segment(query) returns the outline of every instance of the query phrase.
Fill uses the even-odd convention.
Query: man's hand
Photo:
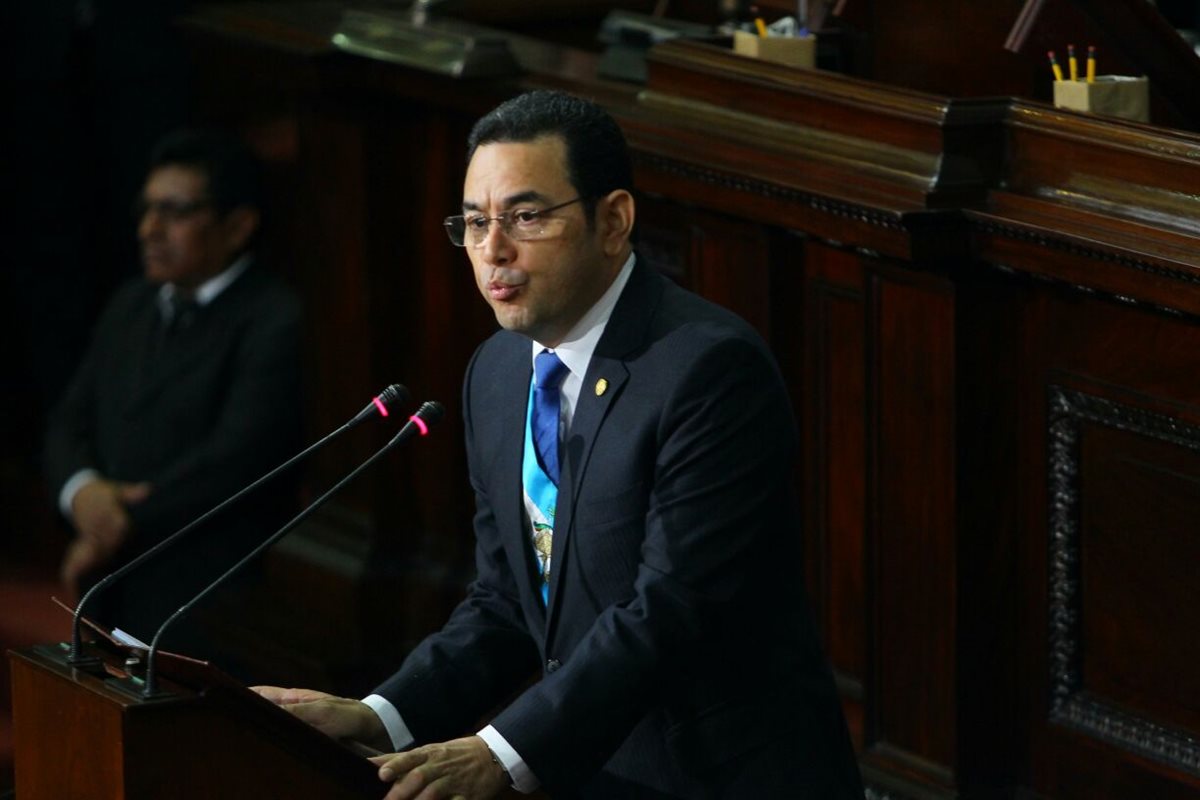
[[[108,558],[91,539],[81,537],[74,540],[69,546],[60,567],[60,580],[68,595],[73,600],[77,600],[79,596],[79,581],[85,575],[92,572],[107,563]]]
[[[501,766],[495,762],[485,742],[476,735],[440,743],[428,745],[402,753],[375,757],[370,760],[380,767],[380,779],[394,784],[384,800],[489,800],[498,796],[508,785],[508,778]]]
[[[334,739],[348,739],[363,743],[377,751],[388,751],[394,748],[385,727],[375,712],[360,701],[306,689],[288,689],[271,686],[255,686],[250,688],[261,696],[288,711],[298,718]]]
[[[71,502],[73,522],[80,536],[93,542],[97,550],[106,557],[110,557],[128,537],[131,524],[127,506],[142,502],[149,496],[151,489],[148,483],[131,484],[99,479],[84,484],[75,494]]]
[[[79,592],[79,580],[87,574],[96,571],[110,562],[115,552],[129,536],[131,524],[127,506],[144,501],[150,494],[150,485],[146,483],[130,484],[98,479],[84,484],[72,497],[72,516],[78,535],[69,547],[60,566],[60,579],[69,595],[77,597]]]

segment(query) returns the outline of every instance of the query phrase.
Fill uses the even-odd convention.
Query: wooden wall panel
[[[1081,586],[1078,599],[1081,617],[1077,631],[1084,646],[1080,661],[1081,690],[1128,713],[1177,730],[1200,732],[1200,673],[1190,667],[1200,663],[1200,637],[1194,636],[1200,613],[1200,581],[1194,580],[1200,552],[1197,522],[1200,518],[1200,430],[1171,417],[1147,418],[1144,430],[1125,430],[1086,420],[1079,429],[1079,542]],[[1154,422],[1166,423],[1156,431]]]
[[[952,786],[956,757],[955,695],[957,686],[956,655],[955,399],[954,388],[955,326],[953,286],[938,278],[907,275],[877,266],[871,282],[869,351],[871,408],[869,528],[872,635],[869,750],[934,785]]]
[[[865,546],[866,527],[867,423],[866,353],[867,349],[866,274],[856,253],[811,241],[805,249],[806,369],[807,381],[802,406],[805,477],[802,495],[805,509],[809,586],[826,650],[839,681],[856,745],[862,748],[864,736],[864,689],[868,667],[867,588]]]
[[[1200,514],[1200,389],[1191,367],[1200,332],[1192,323],[1098,299],[1080,299],[1047,291],[1038,298],[1026,337],[1044,344],[1030,364],[1030,424],[1042,431],[1027,440],[1044,442],[1044,452],[1029,451],[1029,461],[1043,465],[1023,480],[1044,480],[1048,499],[1031,517],[1030,572],[1046,582],[1026,588],[1032,597],[1041,596],[1045,627],[1028,633],[1026,640],[1043,691],[1030,717],[1033,786],[1054,797],[1089,798],[1103,784],[1116,796],[1185,797],[1200,789],[1200,695],[1191,677],[1197,653],[1193,633],[1200,606],[1193,566],[1198,555],[1194,521]]]
[[[768,341],[771,335],[771,294],[772,268],[766,232],[761,225],[694,210],[690,216],[691,263],[689,288],[703,296],[716,301],[736,312],[757,329]]]

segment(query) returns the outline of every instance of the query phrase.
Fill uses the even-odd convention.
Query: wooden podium
[[[126,670],[121,653],[89,645],[88,651],[105,661],[102,675],[76,669],[65,662],[66,645],[43,645],[10,653],[15,739],[16,796],[24,800],[135,800],[170,797],[180,800],[223,797],[355,799],[383,797],[388,787],[377,780],[375,767],[361,755],[307,726],[205,662],[167,656],[158,663],[161,687],[172,694],[159,700],[140,697],[140,682]]]

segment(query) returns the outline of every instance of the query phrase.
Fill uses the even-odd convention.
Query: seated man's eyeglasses
[[[209,199],[199,199],[190,201],[174,200],[148,200],[144,198],[136,198],[131,210],[134,221],[141,221],[149,212],[154,212],[165,220],[172,222],[179,221],[213,206],[213,202]]]
[[[445,219],[443,224],[452,243],[457,246],[479,248],[486,242],[492,221],[498,222],[504,235],[514,240],[525,241],[549,238],[560,234],[566,218],[549,215],[553,212],[583,200],[583,196],[543,209],[519,208],[504,212],[494,217],[488,217],[482,214],[473,214],[450,216]]]

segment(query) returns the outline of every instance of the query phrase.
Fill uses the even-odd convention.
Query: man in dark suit
[[[306,691],[260,687],[259,692],[329,733],[407,752],[376,758],[382,780],[394,782],[387,798],[494,797],[509,783],[526,792],[541,786],[555,798],[862,798],[857,768],[831,677],[818,645],[801,585],[800,534],[789,485],[796,432],[783,382],[764,342],[738,317],[671,284],[636,259],[629,244],[634,218],[629,155],[617,123],[591,103],[560,93],[534,92],[505,103],[478,122],[471,136],[462,215],[446,220],[453,243],[466,246],[480,290],[504,329],[480,346],[469,367],[463,391],[469,470],[476,497],[477,578],[447,624],[416,648],[398,671],[363,702]]]
[[[294,452],[300,435],[300,306],[293,293],[254,264],[249,252],[261,222],[261,186],[257,161],[237,139],[216,133],[182,131],[167,137],[155,150],[136,211],[144,277],[120,288],[103,311],[85,359],[50,419],[45,448],[45,470],[61,509],[77,534],[62,563],[62,579],[70,591],[81,589],[158,542]],[[94,616],[143,638],[152,635],[163,619],[236,560],[287,508],[288,491],[283,485],[270,488],[195,532],[185,542],[98,595]]]

